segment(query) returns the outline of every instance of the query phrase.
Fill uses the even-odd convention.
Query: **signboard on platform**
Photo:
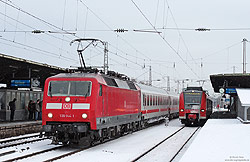
[[[226,94],[229,94],[236,93],[236,89],[234,88],[226,88]]]
[[[18,87],[23,88],[30,88],[31,86],[31,80],[11,80],[11,84],[10,85],[11,87],[15,87],[20,88]]]

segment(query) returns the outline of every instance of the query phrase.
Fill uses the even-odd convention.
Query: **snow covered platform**
[[[237,117],[237,116],[236,112],[229,112],[228,110],[226,111],[216,111],[211,114],[210,118],[215,119],[236,119]]]
[[[223,162],[228,161],[250,161],[250,126],[247,124],[243,124],[237,119],[209,119],[206,123],[202,128],[199,133],[194,140],[181,159],[180,162],[188,162],[192,161],[193,162],[215,162],[219,161]]]

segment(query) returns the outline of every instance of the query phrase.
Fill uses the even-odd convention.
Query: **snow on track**
[[[71,161],[78,162],[76,161],[95,162],[126,162],[131,161],[149,149],[153,146],[157,144],[168,136],[172,134],[177,130],[181,128],[184,125],[181,125],[178,119],[176,119],[171,121],[167,127],[163,124],[155,126],[130,134],[109,142],[91,148],[63,159],[57,160],[66,162]]]
[[[157,147],[146,155],[137,161],[139,162],[163,162],[170,161],[189,138],[197,129],[197,127],[186,127],[183,129],[175,135]]]

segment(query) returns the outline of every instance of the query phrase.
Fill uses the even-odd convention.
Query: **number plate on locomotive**
[[[200,111],[195,110],[191,110],[190,113],[198,113]]]

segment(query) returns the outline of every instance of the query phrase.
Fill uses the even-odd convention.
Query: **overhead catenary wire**
[[[187,50],[187,52],[190,56],[193,61],[195,62],[196,66],[198,66],[198,65],[195,61],[191,53],[190,52],[190,51],[181,33],[178,26],[172,11],[169,5],[168,0],[166,0],[166,1],[168,8],[169,11],[171,15],[177,29],[180,37],[184,45]]]
[[[10,40],[0,37],[0,40],[2,40],[17,44],[31,49],[36,50],[40,52],[42,52],[46,54],[49,54],[59,57],[59,55],[56,53],[55,53],[41,49],[27,45],[20,43],[19,42]],[[61,56],[62,57],[69,60],[76,61],[76,60],[71,59],[73,58],[64,57],[66,56]]]
[[[39,40],[49,45],[54,48],[59,48],[57,49],[62,50],[66,52],[67,53],[71,53],[69,51],[65,50],[64,50],[61,48],[57,47],[53,44],[50,42],[48,42],[38,37],[34,37],[33,35],[34,38]],[[32,28],[32,27],[19,21],[17,22],[27,27]],[[50,34],[45,34],[47,35],[57,39],[64,40],[62,39],[54,36],[48,35]],[[7,21],[5,22],[12,26],[16,26],[12,24]],[[16,20],[12,18],[6,15],[6,17],[8,17],[8,18],[13,20],[14,21]],[[16,33],[19,31],[10,31]],[[0,12],[0,15],[4,14]],[[19,27],[16,28],[21,29]],[[4,30],[3,32],[5,32]],[[14,39],[13,41],[15,41]],[[68,42],[67,40],[66,42]]]
[[[113,31],[113,29],[105,22],[92,10],[86,5],[87,4],[82,1],[82,0],[78,0],[87,8],[88,8],[89,11],[93,14],[94,14],[94,16],[98,18],[110,31]],[[124,38],[120,37],[122,40],[132,48],[135,50],[139,51],[137,52],[144,56],[148,59],[150,60],[150,58],[149,57],[138,50],[126,40]],[[118,35],[117,32],[116,35]]]
[[[148,59],[149,60],[151,60],[148,56],[141,52],[128,42],[128,41],[121,37],[121,38],[123,41],[124,42],[128,45],[138,53],[142,55]],[[73,36],[76,37],[77,37],[77,36],[64,29],[63,31],[66,32],[63,34],[68,34]],[[127,59],[126,57],[127,61],[128,61],[131,63],[133,63],[141,67],[144,67],[136,62],[131,61],[131,60],[129,61],[128,57]],[[52,25],[48,22],[47,23],[44,19],[44,21],[41,22],[43,22],[47,24],[48,26]],[[61,29],[57,27],[57,28],[55,27],[57,26],[53,26],[51,27],[58,29],[58,30],[60,29],[61,31]],[[90,10],[87,6],[88,11],[90,11]],[[13,6],[17,9],[19,8],[17,7]],[[37,16],[31,16],[35,18]],[[145,63],[145,58],[143,58],[143,59]],[[1,3],[3,0],[0,0]],[[69,37],[66,38],[70,39]],[[125,58],[124,56],[121,57]],[[42,20],[38,19],[40,21]],[[128,55],[128,53],[125,54]],[[104,20],[103,22],[105,23]],[[24,11],[23,9],[22,11]],[[39,18],[38,16],[37,18]]]
[[[76,36],[76,35],[69,32],[54,25],[30,13],[23,10],[19,7],[17,7],[14,5],[8,4],[10,3],[5,2],[2,0],[0,0],[0,2],[5,3],[3,4],[9,5],[9,6],[21,11],[22,12],[42,22],[59,30],[61,30],[68,34],[70,34],[78,38],[80,38]],[[84,3],[82,1],[83,0],[79,0],[83,5],[84,4],[85,8],[86,6],[88,10],[92,12],[91,13],[95,15],[101,22],[105,24],[105,26],[106,26],[110,29],[111,29],[108,24],[107,24],[94,12]],[[136,49],[138,52],[139,53],[147,57],[147,56],[142,53],[129,43],[125,40],[126,39],[120,38],[125,42],[131,47],[134,49]],[[13,4],[12,1],[11,3]]]
[[[200,78],[196,72],[192,69],[193,68],[188,65],[190,64],[187,64],[187,63],[181,56],[173,47],[161,34],[158,34],[163,40],[170,48],[186,65],[192,72],[197,78]],[[146,20],[153,28],[156,32],[158,32],[156,28],[154,26],[142,11],[136,3],[132,0],[131,1],[142,15]]]
[[[24,46],[22,45],[20,46],[22,46],[24,47],[22,47],[14,45],[13,44],[13,42],[11,42],[12,44],[4,43],[5,42],[0,42],[0,44],[2,44],[12,47],[25,50],[28,51],[30,51],[42,54],[48,56],[56,58],[58,58],[58,55],[45,53],[46,52],[35,49],[32,49],[28,47],[27,48]],[[65,60],[69,61],[70,60],[71,61],[78,62],[78,60],[74,60],[70,58],[71,59],[65,58],[66,59],[62,58]],[[16,44],[20,45],[20,44],[16,43],[14,44]],[[9,42],[12,40],[8,40]],[[1,41],[1,37],[0,39]]]
[[[214,55],[228,49],[238,45],[242,43],[242,41],[238,42],[237,42],[224,48],[212,53],[207,55],[203,57],[201,57],[202,59],[213,56]],[[200,58],[199,57],[199,59],[200,59]]]
[[[13,4],[10,4],[2,0],[0,0],[0,2],[1,2],[17,10],[19,10],[25,14],[26,14],[34,18],[35,19],[36,19],[44,23],[49,26],[54,28],[57,29],[61,30],[69,34],[72,34],[68,32],[67,31],[60,28],[55,25],[44,20],[28,12],[24,10],[19,7],[17,7],[12,1],[8,0],[8,1]]]
[[[35,33],[33,32],[38,31],[36,28],[32,27],[31,26],[24,23],[9,16],[4,14],[1,12],[0,13],[0,14],[14,21],[18,22],[18,23],[23,25],[33,30],[28,30],[12,31],[4,30],[6,31],[0,31],[1,32],[5,33],[6,32],[18,32],[31,33]],[[47,34],[50,33],[57,33],[53,31],[40,31],[46,34],[48,36],[52,37],[56,39],[62,40],[64,40],[60,38],[53,35]],[[13,25],[9,23],[10,25],[15,26]],[[65,42],[69,42],[67,41],[65,40]],[[72,40],[70,39],[69,39],[70,41]],[[7,24],[7,21],[6,22]]]

